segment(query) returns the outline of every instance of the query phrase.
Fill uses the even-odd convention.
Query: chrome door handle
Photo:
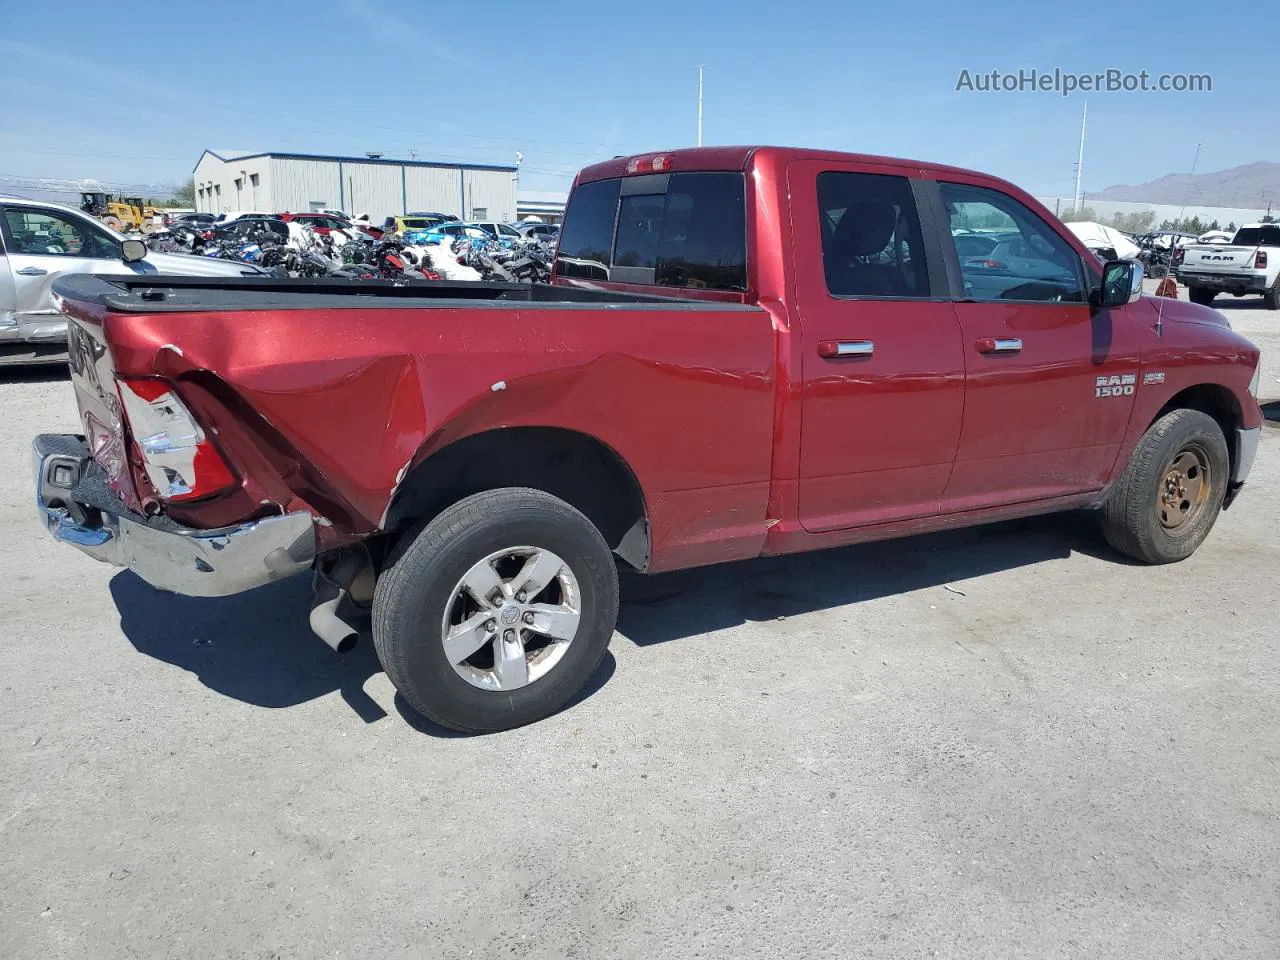
[[[867,340],[858,340],[856,341],[819,341],[818,346],[818,353],[821,358],[868,357],[874,354],[874,342]]]
[[[1019,353],[1023,346],[1022,340],[1017,338],[984,338],[978,340],[975,345],[977,351],[984,354],[1005,353]]]
[[[28,276],[42,276],[47,275],[48,271],[38,267],[26,267],[16,271],[17,275]]]

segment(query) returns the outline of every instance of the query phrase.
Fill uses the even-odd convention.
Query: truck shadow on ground
[[[70,377],[69,367],[65,361],[60,364],[38,365],[9,365],[0,363],[0,385],[12,383],[18,384],[35,383],[52,383],[62,381],[69,381]]]
[[[642,647],[755,622],[772,620],[948,584],[962,580],[1082,553],[1122,564],[1133,563],[1113,551],[1104,541],[1095,517],[1085,513],[1068,513],[789,556],[766,558],[653,576],[624,575],[618,633]]]
[[[110,590],[119,613],[121,630],[138,652],[193,673],[211,691],[254,706],[273,709],[293,707],[336,691],[360,718],[369,724],[386,717],[386,711],[364,691],[365,682],[382,671],[370,638],[363,635],[355,650],[343,656],[333,652],[309,630],[307,618],[311,597],[310,578],[302,575],[239,595],[221,598],[193,598],[158,591],[127,570],[110,580]],[[460,735],[420,717],[397,694],[394,708],[418,731],[442,738]],[[568,709],[595,693],[608,681],[617,665],[609,653]]]
[[[1228,295],[1218,295],[1210,306],[1218,310],[1227,309],[1234,310],[1255,310],[1262,311],[1267,310],[1261,296],[1247,296],[1240,298]]]
[[[747,622],[770,620],[912,591],[1081,553],[1127,563],[1106,546],[1092,517],[1082,514],[1063,514],[800,555],[755,560],[650,577],[624,573],[618,633],[638,645],[647,646],[730,628]],[[331,652],[307,627],[311,582],[302,576],[227,598],[194,598],[159,592],[126,570],[113,578],[109,586],[120,615],[121,629],[138,652],[195,674],[206,687],[228,697],[263,708],[287,708],[337,691],[359,717],[371,724],[387,714],[364,690],[365,683],[381,669],[369,637],[344,657]],[[397,695],[395,708],[414,729],[435,736],[456,735],[418,716]],[[617,666],[609,653],[574,703],[580,702],[605,686]]]

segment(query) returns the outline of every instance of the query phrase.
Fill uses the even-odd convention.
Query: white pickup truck
[[[67,361],[67,321],[54,306],[51,290],[54,280],[65,274],[150,274],[239,277],[261,273],[249,264],[201,257],[150,252],[140,240],[129,240],[84,213],[58,204],[0,196],[0,365],[58,362]]]
[[[1220,292],[1236,295],[1261,294],[1267,309],[1280,309],[1280,224],[1257,223],[1240,226],[1230,244],[1195,244],[1184,247],[1175,255],[1176,279],[1187,286],[1190,301],[1208,306]]]

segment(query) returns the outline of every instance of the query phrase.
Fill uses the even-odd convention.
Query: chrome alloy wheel
[[[442,642],[445,655],[455,672],[470,684],[485,690],[508,691],[524,687],[549,673],[563,657],[577,633],[581,617],[581,594],[577,580],[567,564],[555,553],[531,546],[515,546],[491,554],[471,567],[453,589],[442,621]]]

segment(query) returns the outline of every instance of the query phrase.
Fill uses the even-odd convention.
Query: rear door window
[[[557,275],[640,284],[687,288],[739,291],[746,289],[746,244],[744,176],[740,172],[669,173],[583,184],[574,193],[561,231]]]
[[[828,170],[817,175],[817,188],[822,234],[823,263],[828,291],[834,297],[927,298],[930,294],[919,215],[907,177]]]

